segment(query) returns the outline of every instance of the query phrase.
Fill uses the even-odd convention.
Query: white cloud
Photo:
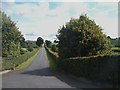
[[[103,2],[105,3],[101,2],[103,3],[98,3],[98,5],[103,6],[115,7],[118,6],[118,2],[105,2],[107,3]]]
[[[24,19],[22,22],[18,22],[18,24],[17,24],[21,29],[23,33],[23,34],[27,32],[34,32],[32,31],[36,32],[35,34],[39,35],[37,36],[42,36],[47,39],[48,38],[50,38],[49,34],[56,34],[58,30],[58,28],[70,20],[71,16],[68,13],[69,9],[72,8],[75,10],[76,10],[76,14],[72,17],[76,17],[78,16],[82,13],[83,13],[84,8],[85,9],[86,9],[86,5],[85,4],[73,3],[66,3],[62,5],[63,6],[57,8],[53,10],[49,10],[49,5],[46,1],[46,3],[41,3],[40,6],[34,6],[33,4],[31,8],[30,5],[26,4],[19,6],[20,5],[15,6],[16,10],[17,10],[16,13],[24,14],[23,15],[23,16],[28,18],[28,17],[32,19],[34,21],[32,22],[24,22]],[[31,38],[27,36],[28,37],[24,36],[27,38]],[[81,10],[79,9],[83,8],[83,10]],[[34,38],[35,39],[36,39],[35,35]]]
[[[78,18],[80,14],[84,13],[88,13],[88,16],[96,21],[99,25],[103,27],[104,31],[107,34],[111,36],[115,37],[118,32],[116,31],[118,31],[117,26],[118,28],[117,22],[117,18],[114,18],[108,17],[108,11],[100,11],[96,9],[98,8],[92,8],[94,9],[88,8],[88,7],[86,3],[68,3],[64,3],[59,7],[55,8],[57,9],[50,10],[49,7],[49,3],[47,2],[43,2],[45,3],[38,3],[38,5],[26,3],[22,4],[18,4],[10,3],[9,2],[8,9],[6,9],[7,14],[11,16],[15,13],[21,15],[21,16],[17,18],[13,17],[18,20],[17,26],[18,26],[24,35],[25,35],[26,39],[36,40],[37,37],[40,36],[44,37],[46,39],[52,39],[55,37],[50,35],[53,34],[54,36],[57,32],[59,27],[61,26],[70,20],[71,17]],[[28,33],[32,33],[30,32],[35,32],[33,33],[37,36],[28,36],[24,34]],[[74,11],[73,15],[71,15],[70,10]],[[92,14],[89,15],[89,12],[90,13],[94,13],[94,17]],[[105,5],[107,3],[102,3],[102,5]],[[99,4],[100,6],[100,3]]]
[[[116,37],[118,37],[118,18],[114,18],[108,17],[107,12],[98,12],[94,17],[90,16],[91,18],[91,19],[95,20],[95,22],[103,28],[103,32],[107,35],[109,35],[115,38]]]
[[[2,2],[15,2],[15,0],[2,0]]]

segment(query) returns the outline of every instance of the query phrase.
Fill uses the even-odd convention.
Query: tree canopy
[[[11,20],[12,19],[5,14],[5,13],[0,11],[0,13],[2,16],[2,55],[4,56],[11,55],[15,56],[19,54],[20,52],[20,41],[22,36],[21,33],[16,26],[16,23],[15,22]]]
[[[37,46],[41,47],[44,42],[43,38],[39,37],[38,36],[36,43]]]
[[[85,56],[96,55],[110,52],[111,51],[111,47],[112,47],[110,42],[106,35],[102,32],[103,29],[98,25],[95,23],[95,21],[88,19],[90,18],[86,16],[88,15],[82,15],[78,18],[80,19],[72,19],[67,23],[61,27],[58,31],[58,33],[57,37],[59,41],[59,52],[58,52],[60,57],[63,58],[76,57],[81,56]]]
[[[51,41],[47,40],[45,40],[45,43],[47,47],[50,47],[52,43]]]

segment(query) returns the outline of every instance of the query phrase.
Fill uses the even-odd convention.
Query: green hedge
[[[105,82],[117,83],[118,81],[118,58],[120,58],[120,56],[96,56],[98,57],[82,58],[84,57],[80,58],[75,58],[63,59],[65,60],[61,59],[59,61],[59,67],[64,70],[64,71],[75,75],[84,77],[89,78],[95,79],[97,80],[101,80]]]
[[[2,70],[13,70],[13,69],[27,60],[32,56],[35,54],[36,54],[39,49],[34,49],[34,51],[25,53],[25,54],[15,57],[11,57],[3,58],[2,63]]]
[[[53,52],[48,48],[46,48],[47,52],[49,52],[50,55],[53,59],[57,65],[59,69],[60,69],[66,72],[67,73],[73,74],[74,75],[83,77],[91,79],[100,81],[104,82],[108,82],[113,84],[117,84],[118,82],[118,66],[120,65],[120,61],[119,63],[118,60],[120,57],[120,55],[116,54],[110,55],[99,56],[83,57],[69,58],[65,59],[61,59]]]

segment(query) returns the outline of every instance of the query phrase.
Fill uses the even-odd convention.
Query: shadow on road
[[[29,71],[23,72],[21,74],[33,75],[38,76],[46,76],[47,78],[47,76],[51,77],[55,77],[54,80],[55,78],[58,79],[63,82],[67,84],[72,87],[79,88],[99,88],[98,85],[94,84],[96,83],[87,82],[84,80],[80,80],[74,77],[61,73],[56,71],[52,71],[49,67],[45,68]]]
[[[51,68],[42,68],[44,69],[40,69],[29,71],[23,72],[22,74],[34,75],[41,76],[54,76],[54,75],[50,69]]]

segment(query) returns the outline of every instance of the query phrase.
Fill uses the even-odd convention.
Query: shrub
[[[107,37],[102,31],[102,28],[93,21],[89,19],[86,15],[82,15],[78,18],[80,19],[72,19],[64,26],[59,29],[57,37],[59,41],[59,56],[62,58],[76,57],[96,55],[109,53],[111,52],[111,48],[112,46],[109,39]]]
[[[25,54],[27,51],[27,49],[25,48],[21,48],[20,50],[20,54]]]
[[[54,43],[52,46],[51,44],[51,50],[54,52],[58,52],[58,49]]]
[[[34,45],[33,48],[38,48],[38,46],[36,45]]]
[[[30,45],[28,45],[28,51],[31,51],[29,52],[33,51],[33,47]]]
[[[51,41],[47,40],[45,42],[46,46],[50,48],[52,43]]]

